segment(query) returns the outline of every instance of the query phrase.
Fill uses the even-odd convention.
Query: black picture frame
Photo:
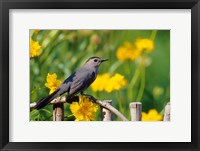
[[[165,151],[170,150],[181,150],[189,150],[196,151],[200,150],[200,122],[200,111],[197,110],[200,109],[199,97],[200,99],[200,93],[198,93],[200,82],[199,84],[200,62],[198,59],[200,59],[200,55],[199,51],[200,47],[200,4],[199,0],[94,0],[96,1],[88,0],[20,0],[0,0],[0,34],[1,32],[0,41],[0,84],[0,140],[0,148],[5,151],[26,150],[97,150],[141,150],[161,150]],[[9,60],[9,9],[191,9],[191,48],[192,52],[191,73],[191,92],[192,107],[191,138],[191,142],[152,142],[154,143],[148,142],[133,143],[123,142],[119,143],[115,142],[97,142],[93,143],[89,142],[87,143],[79,142],[67,143],[55,142],[51,143],[43,142],[45,143],[35,142],[34,143],[28,142],[27,143],[21,142],[9,142],[9,83]]]

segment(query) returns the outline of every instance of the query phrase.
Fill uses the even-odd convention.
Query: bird
[[[85,90],[93,83],[96,78],[98,73],[98,69],[102,62],[108,61],[108,59],[104,59],[96,56],[89,58],[81,68],[73,73],[66,79],[63,82],[54,92],[46,97],[39,100],[36,104],[34,108],[38,110],[44,107],[48,104],[54,99],[60,96],[65,93],[67,93],[66,98],[66,100],[78,94],[79,93],[83,95]]]

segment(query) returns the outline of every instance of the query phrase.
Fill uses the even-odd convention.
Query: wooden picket
[[[104,121],[112,121],[112,115],[113,113],[119,117],[122,121],[128,121],[128,119],[121,113],[115,108],[112,105],[112,101],[110,100],[102,100],[104,101],[99,100],[95,100],[95,104],[96,102],[101,108],[101,120]],[[50,104],[53,105],[53,121],[63,121],[64,119],[64,103],[66,103],[66,101],[64,97],[62,98],[58,98],[52,101]],[[129,105],[130,109],[131,121],[141,121],[142,119],[142,103],[140,102],[131,102]],[[165,107],[163,121],[170,121],[170,103],[167,103]],[[33,107],[37,104],[35,102],[30,104],[30,108],[35,108]],[[79,97],[75,98],[76,99]]]

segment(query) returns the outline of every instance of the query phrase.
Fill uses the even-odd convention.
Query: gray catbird
[[[47,105],[49,103],[54,99],[63,94],[67,92],[67,98],[69,98],[79,93],[83,94],[83,91],[89,87],[94,81],[96,78],[98,70],[98,68],[102,62],[107,61],[107,59],[103,59],[99,57],[92,57],[88,59],[81,69],[78,70],[71,75],[62,83],[58,89],[48,96],[38,101],[35,107],[33,108],[38,109],[40,109]]]

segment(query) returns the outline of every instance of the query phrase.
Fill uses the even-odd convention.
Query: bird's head
[[[85,65],[89,67],[93,67],[98,68],[102,62],[107,61],[108,61],[108,59],[104,59],[99,57],[93,57],[89,58],[86,62]]]

